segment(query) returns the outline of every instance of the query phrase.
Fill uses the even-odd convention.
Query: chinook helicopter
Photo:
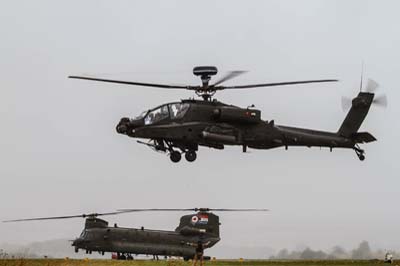
[[[80,236],[71,242],[77,253],[81,249],[86,251],[86,255],[94,252],[98,252],[103,255],[107,252],[112,252],[117,253],[117,259],[124,260],[129,260],[133,259],[133,254],[137,255],[140,254],[158,256],[168,256],[181,257],[185,260],[193,259],[198,260],[209,259],[209,257],[204,257],[204,250],[213,246],[220,241],[220,226],[219,217],[210,211],[223,212],[264,212],[268,209],[221,209],[199,208],[190,208],[186,209],[120,209],[115,212],[86,214],[66,216],[47,217],[9,220],[2,222],[11,222],[34,221],[79,218],[85,218],[85,226]],[[193,214],[183,215],[177,228],[173,231],[153,230],[141,228],[128,228],[118,227],[116,223],[112,226],[108,226],[108,222],[97,217],[102,216],[116,215],[125,213],[160,212],[182,212],[192,211],[196,213]]]
[[[219,73],[215,66],[199,66],[193,68],[193,74],[201,78],[202,86],[181,86],[106,79],[83,76],[69,76],[69,78],[168,89],[184,89],[194,91],[202,100],[189,99],[171,103],[164,104],[146,111],[134,118],[123,117],[116,127],[118,133],[134,138],[149,139],[149,142],[138,141],[138,143],[147,145],[155,150],[167,153],[173,163],[180,162],[183,153],[187,161],[192,162],[196,160],[199,146],[223,149],[225,145],[240,145],[245,153],[247,148],[260,149],[268,149],[293,146],[318,147],[339,148],[353,149],[362,162],[365,158],[365,152],[358,144],[372,142],[377,139],[368,132],[358,132],[358,131],[368,112],[372,103],[386,106],[386,96],[376,98],[374,92],[378,85],[370,79],[364,92],[360,89],[360,93],[352,100],[343,100],[342,104],[347,105],[350,109],[337,133],[278,125],[272,120],[267,121],[261,119],[261,111],[252,107],[242,108],[220,102],[212,98],[217,91],[229,89],[241,89],[314,83],[337,82],[337,79],[312,80],[232,86],[223,86],[222,83],[244,73],[246,71],[233,71],[229,72],[214,83],[210,84],[211,77]]]

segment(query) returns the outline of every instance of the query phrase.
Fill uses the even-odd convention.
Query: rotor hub
[[[211,97],[215,94],[215,90],[214,89],[209,87],[209,81],[211,80],[211,76],[213,76],[217,74],[218,73],[218,69],[214,66],[198,66],[193,68],[193,74],[197,76],[200,76],[202,82],[202,86],[198,88],[195,92],[198,96],[203,98],[206,102],[207,101],[211,100]]]

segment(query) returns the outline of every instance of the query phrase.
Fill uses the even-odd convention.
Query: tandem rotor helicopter
[[[201,78],[202,85],[196,86],[169,85],[98,78],[83,76],[69,76],[69,78],[168,89],[184,89],[193,91],[203,100],[188,99],[177,102],[167,103],[146,111],[134,118],[122,118],[116,128],[118,133],[134,138],[150,139],[148,142],[137,141],[159,151],[168,153],[172,162],[180,162],[183,153],[187,161],[192,162],[196,160],[199,146],[223,149],[225,145],[240,145],[245,153],[247,148],[260,149],[268,149],[293,146],[318,147],[339,148],[353,149],[362,162],[365,158],[365,152],[358,144],[373,142],[377,139],[368,132],[358,132],[358,131],[368,112],[372,103],[386,107],[386,96],[376,97],[374,93],[378,86],[373,80],[369,80],[363,92],[361,86],[359,94],[351,100],[342,99],[342,104],[350,109],[340,128],[337,132],[330,132],[285,126],[275,124],[273,120],[266,121],[261,119],[261,111],[253,107],[242,108],[220,102],[212,98],[217,91],[229,89],[241,89],[314,83],[334,82],[339,81],[334,79],[312,80],[232,86],[223,86],[222,83],[244,73],[246,71],[233,71],[229,72],[214,83],[210,84],[211,77],[217,74],[218,70],[213,66],[198,66],[193,68],[193,74]]]
[[[202,261],[210,257],[204,257],[204,249],[210,248],[220,241],[220,226],[219,217],[210,211],[223,212],[264,212],[268,209],[221,209],[199,208],[190,208],[188,209],[122,209],[115,212],[85,214],[77,215],[8,220],[2,222],[12,222],[65,219],[78,218],[85,218],[85,226],[80,236],[71,242],[77,253],[80,249],[85,250],[88,255],[94,252],[98,252],[103,255],[106,252],[112,252],[117,253],[117,259],[124,260],[129,260],[133,259],[133,254],[138,255],[140,254],[158,256],[158,255],[167,256],[181,257],[185,260],[193,259]],[[182,216],[179,224],[175,231],[152,230],[141,228],[126,228],[118,227],[116,223],[113,227],[108,226],[108,222],[96,217],[101,216],[117,215],[125,213],[160,212],[168,212],[172,212],[191,211],[196,213]]]

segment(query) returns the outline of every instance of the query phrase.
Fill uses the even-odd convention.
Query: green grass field
[[[166,261],[162,260],[158,261],[142,260],[127,261],[105,260],[93,260],[57,259],[10,259],[8,260],[0,260],[0,266],[111,266],[115,265],[118,266],[122,265],[131,266],[191,266],[193,262],[186,262],[179,260],[170,260]],[[328,261],[316,260],[304,261],[306,260],[292,261],[280,261],[258,260],[245,260],[241,261],[237,260],[216,260],[214,261],[209,261],[205,262],[205,266],[284,266],[350,266],[389,265],[382,262],[384,261],[374,260],[332,260]],[[399,262],[395,261],[392,265],[398,266]]]

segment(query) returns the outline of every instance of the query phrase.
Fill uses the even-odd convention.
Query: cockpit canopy
[[[171,104],[166,104],[145,112],[144,112],[139,116],[134,119],[143,119],[144,117],[144,124],[146,125],[150,125],[161,121],[168,118],[172,120],[179,119],[183,117],[186,113],[189,108],[190,104],[188,103],[169,103]]]

